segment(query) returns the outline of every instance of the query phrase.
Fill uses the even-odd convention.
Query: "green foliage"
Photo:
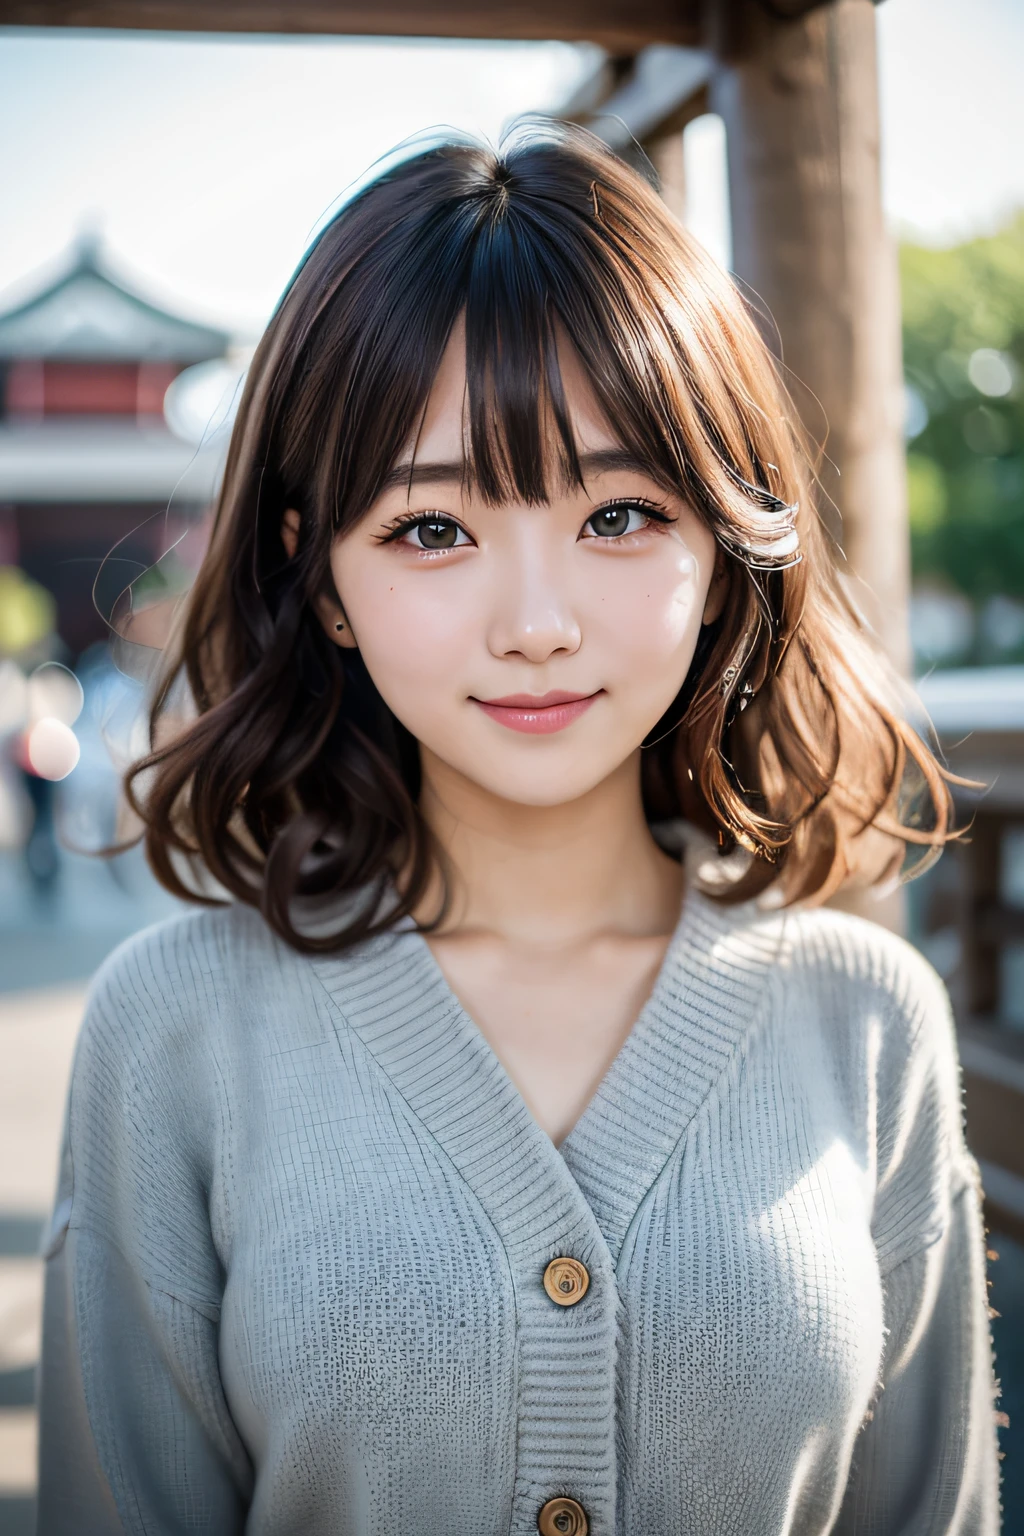
[[[1000,233],[939,251],[905,242],[900,251],[905,376],[927,411],[927,422],[911,441],[908,457],[913,567],[915,576],[939,579],[980,603],[995,593],[1024,598],[1024,215],[1022,211]]]

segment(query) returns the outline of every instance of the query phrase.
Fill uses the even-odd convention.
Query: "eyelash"
[[[428,511],[404,514],[395,520],[387,533],[376,536],[377,542],[383,544],[395,543],[416,527],[428,525],[453,526],[470,537],[459,521],[446,513]],[[619,497],[595,507],[584,523],[584,528],[598,514],[612,510],[625,509],[638,512],[649,520],[649,524],[668,526],[678,521],[662,507],[643,497]],[[605,536],[593,534],[593,538],[609,544],[621,541],[632,535],[625,533],[617,536]],[[442,555],[449,553],[451,548],[469,547],[462,545],[434,550],[420,549],[421,554]],[[644,531],[637,529],[632,534]],[[582,529],[579,538],[583,538]]]

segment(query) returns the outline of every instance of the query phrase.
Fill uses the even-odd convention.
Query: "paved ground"
[[[0,1536],[19,1536],[30,1531],[35,1469],[34,1367],[38,1357],[43,1265],[35,1255],[42,1217],[52,1203],[66,1084],[85,991],[80,985],[11,993],[0,996],[0,1241]]]

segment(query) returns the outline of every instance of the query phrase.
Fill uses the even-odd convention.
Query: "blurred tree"
[[[957,589],[979,605],[996,597],[1024,599],[1024,210],[999,233],[941,250],[904,242],[900,250],[905,375],[908,387],[908,470],[914,578],[930,578]]]

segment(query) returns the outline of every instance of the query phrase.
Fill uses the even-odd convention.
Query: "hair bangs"
[[[528,505],[548,501],[551,487],[583,484],[576,439],[566,402],[559,356],[563,335],[549,277],[551,254],[510,194],[478,234],[467,285],[465,315],[469,473],[483,498],[493,503],[519,501]]]

